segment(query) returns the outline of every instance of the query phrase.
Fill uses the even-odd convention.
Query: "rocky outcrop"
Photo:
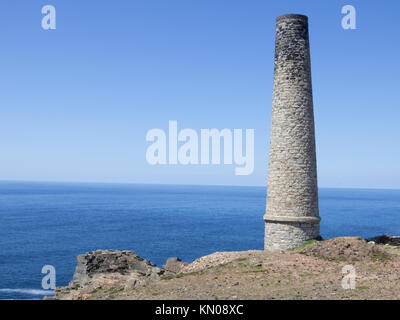
[[[77,266],[71,282],[65,287],[59,287],[55,289],[55,298],[49,297],[45,299],[83,300],[88,299],[97,293],[107,292],[106,296],[118,293],[128,292],[136,288],[148,286],[153,281],[159,278],[165,271],[159,268],[149,261],[142,258],[132,251],[106,250],[97,250],[97,251],[85,253],[77,256]]]
[[[101,274],[107,274],[118,273],[121,275],[125,275],[133,272],[146,277],[158,277],[163,271],[147,260],[142,258],[132,251],[104,250],[98,250],[93,252],[89,252],[78,256],[76,269],[72,280],[69,286],[83,285],[96,275]]]
[[[367,241],[373,242],[377,244],[385,244],[397,246],[400,246],[400,236],[390,236],[386,234],[383,235],[367,239]]]
[[[166,263],[162,268],[166,273],[177,274],[181,273],[183,271],[184,267],[188,265],[188,263],[180,261],[182,260],[176,257],[170,257],[172,258],[168,258]]]

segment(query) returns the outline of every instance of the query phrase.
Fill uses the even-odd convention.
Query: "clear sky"
[[[312,0],[305,1],[227,0],[106,0],[102,1],[54,0],[8,0],[0,2],[0,180],[77,181],[245,185],[266,185],[272,91],[275,19],[280,14],[297,13],[309,15],[319,186],[324,187],[400,188],[400,98],[400,39],[400,1],[330,1]],[[181,165],[151,166],[146,161],[146,150],[150,143],[145,140],[147,131],[153,128],[168,129],[168,120],[178,120],[178,129],[225,128],[255,128],[255,169],[251,176],[235,176],[233,165]],[[357,30],[344,30],[341,26],[341,7],[350,3],[356,8]],[[57,30],[43,30],[41,26],[41,7],[48,4],[56,7]]]

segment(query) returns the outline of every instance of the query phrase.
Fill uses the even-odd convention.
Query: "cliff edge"
[[[99,299],[400,299],[400,238],[384,235],[366,240],[358,237],[343,237],[319,241],[311,241],[300,247],[287,251],[263,251],[255,250],[236,252],[218,252],[200,258],[190,263],[186,263],[177,258],[169,258],[161,269],[132,251],[100,250],[77,256],[77,266],[72,280],[68,286],[55,288],[56,296],[51,299],[74,300]],[[345,265],[353,266],[356,273],[355,287],[351,289],[343,289],[342,282],[347,273],[342,271]]]

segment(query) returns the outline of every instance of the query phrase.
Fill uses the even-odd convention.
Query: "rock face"
[[[367,239],[369,241],[374,242],[377,244],[385,244],[397,246],[400,246],[400,236],[390,236],[386,234],[383,235]]]
[[[308,18],[302,15],[290,14],[278,17],[276,23],[276,32],[273,97],[268,174],[268,179],[266,213],[264,217],[265,223],[265,249],[289,249],[300,245],[308,240],[319,237],[319,222],[316,157],[315,142],[313,104],[308,26]]]
[[[176,257],[170,257],[172,258],[168,258],[166,264],[164,265],[162,269],[167,273],[178,274],[181,272],[182,272],[183,268],[189,264],[185,262],[180,261],[182,260]]]
[[[154,277],[162,273],[162,270],[147,260],[142,258],[132,251],[104,250],[98,250],[98,251],[86,253],[78,256],[76,269],[70,285],[74,286],[78,284],[81,285],[89,281],[94,276],[97,274],[111,273],[118,273],[122,275],[135,272],[143,276],[147,276]]]

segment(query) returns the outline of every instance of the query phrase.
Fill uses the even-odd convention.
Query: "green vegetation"
[[[357,286],[356,289],[359,290],[366,290],[370,288],[367,286]]]
[[[390,259],[390,255],[388,253],[378,250],[377,250],[373,252],[372,259],[376,261],[388,261]]]
[[[312,275],[309,273],[300,273],[299,276],[302,277],[306,277]]]
[[[266,273],[270,272],[266,269],[265,269],[261,266],[256,266],[253,270],[253,272],[257,273],[259,272]]]
[[[317,240],[313,239],[306,241],[305,243],[300,246],[296,247],[292,249],[289,250],[292,251],[303,249],[317,242]]]
[[[170,280],[176,277],[173,275],[163,275],[159,278],[162,280]]]
[[[113,288],[110,292],[110,294],[115,294],[120,292],[124,290],[124,288],[122,287],[118,287],[120,288]]]
[[[186,276],[195,275],[201,273],[199,272],[193,272],[189,273],[180,273],[176,275],[173,274],[163,275],[159,278],[162,280],[169,280],[177,278],[182,278]]]
[[[264,269],[262,265],[257,265],[259,266],[256,266],[249,270],[244,271],[242,272],[248,274],[251,273],[269,273],[269,270],[265,269]]]
[[[101,287],[99,287],[95,289],[90,293],[93,294],[94,294],[100,291],[101,289]]]

